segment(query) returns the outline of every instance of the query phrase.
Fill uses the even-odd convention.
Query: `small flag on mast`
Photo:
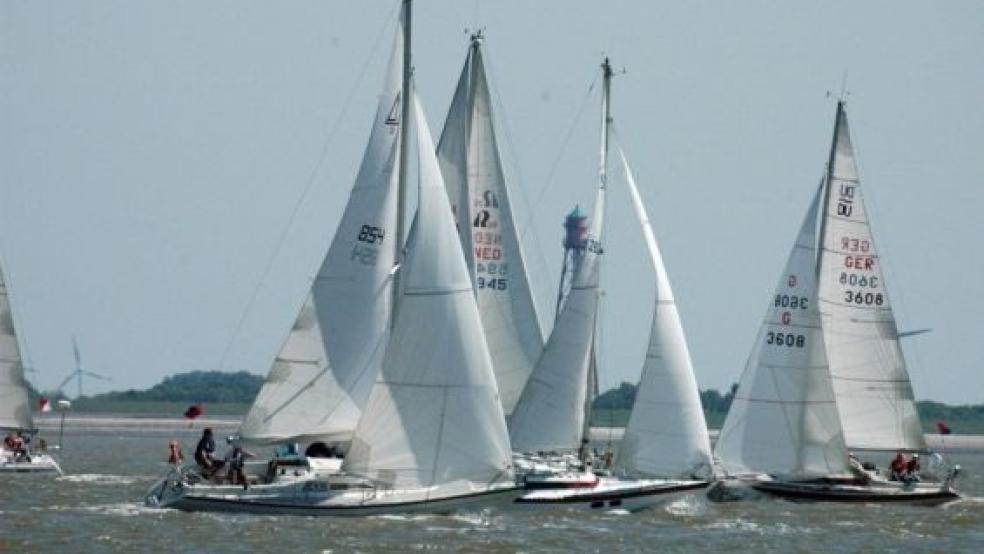
[[[51,403],[49,399],[45,397],[39,397],[39,408],[41,412],[48,412],[52,411]]]
[[[936,424],[939,434],[944,435],[948,435],[952,432],[950,427],[946,423],[942,421],[938,421]]]

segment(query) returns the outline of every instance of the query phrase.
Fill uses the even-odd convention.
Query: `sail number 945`
[[[766,343],[771,345],[780,346],[803,348],[805,344],[805,336],[800,334],[773,332],[769,331],[767,334]]]

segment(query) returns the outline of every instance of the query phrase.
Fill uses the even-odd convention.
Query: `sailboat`
[[[826,175],[813,199],[776,288],[714,452],[730,479],[719,482],[710,495],[714,500],[741,497],[741,488],[748,486],[760,492],[793,499],[856,502],[902,502],[934,504],[958,497],[951,484],[959,468],[938,467],[922,473],[919,478],[895,482],[853,457],[848,450],[926,450],[887,292],[880,259],[875,249],[862,196],[843,99],[838,104],[833,139]]]
[[[402,37],[397,35],[368,142],[351,194],[330,246],[298,316],[268,374],[267,379],[243,421],[238,434],[248,444],[322,443],[346,450],[379,371],[389,333],[394,296],[395,268],[399,263],[396,237],[386,235],[395,231],[399,215],[398,200],[401,141]]]
[[[506,416],[510,416],[543,348],[543,340],[517,228],[514,220],[509,189],[502,166],[493,117],[492,102],[482,49],[484,38],[480,31],[471,36],[468,52],[453,98],[437,150],[437,154],[468,265],[471,272],[484,331],[492,355],[500,396]]]
[[[511,467],[509,442],[488,348],[482,329],[472,286],[423,111],[411,92],[409,73],[410,3],[404,0],[403,79],[399,121],[409,123],[411,107],[418,144],[419,192],[417,214],[399,265],[393,271],[400,281],[392,286],[397,293],[381,368],[375,379],[340,472],[297,479],[286,478],[249,487],[204,485],[183,481],[167,483],[151,493],[158,505],[182,509],[306,515],[351,516],[413,511],[444,512],[462,507],[512,501],[517,489]],[[405,182],[407,131],[404,127],[400,141],[400,183]]]
[[[511,430],[514,448],[532,462],[523,480],[528,492],[515,501],[520,505],[594,509],[607,508],[638,510],[707,488],[711,475],[710,446],[682,328],[655,238],[623,150],[616,146],[656,272],[657,296],[650,340],[636,404],[631,415],[623,447],[618,451],[614,468],[594,467],[595,461],[586,455],[591,389],[596,380],[596,342],[603,227],[608,178],[608,156],[613,125],[610,110],[611,67],[607,58],[603,64],[602,133],[599,187],[590,226],[574,259],[574,271],[568,292],[559,309],[555,328],[513,415]],[[571,458],[570,451],[577,450],[579,460]],[[543,452],[555,452],[545,459]]]
[[[267,481],[308,479],[338,472],[380,367],[390,327],[398,252],[394,236],[386,236],[397,228],[401,140],[401,103],[403,52],[402,32],[396,35],[369,138],[350,196],[328,251],[294,322],[235,438],[250,448],[277,446],[275,458],[248,460],[245,469],[249,480]],[[195,480],[205,487],[208,480],[194,464],[179,468],[170,481]]]
[[[62,473],[60,466],[52,456],[40,450],[33,450],[29,442],[36,430],[33,420],[26,381],[11,309],[11,304],[2,270],[0,268],[0,432],[6,437],[0,444],[0,473],[30,473],[49,472]]]

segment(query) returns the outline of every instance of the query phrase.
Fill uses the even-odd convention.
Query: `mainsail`
[[[486,339],[483,333],[469,273],[466,266],[431,139],[419,102],[414,99],[414,119],[418,139],[419,201],[414,230],[407,243],[405,263],[400,267],[402,287],[397,313],[382,367],[358,427],[343,469],[372,478],[384,486],[400,489],[426,489],[428,498],[459,494],[485,489],[491,484],[512,482],[511,451]]]
[[[388,334],[392,297],[392,278],[398,239],[396,235],[398,142],[401,131],[400,94],[402,74],[403,38],[399,27],[369,141],[353,189],[332,243],[297,319],[260,392],[243,423],[240,432],[246,440],[262,442],[310,441],[314,440],[347,441],[356,426],[380,366]]]
[[[886,288],[881,259],[876,250],[862,193],[843,102],[839,102],[829,166],[822,225],[819,294],[831,374],[847,445],[859,449],[903,449],[922,450],[926,448],[904,358],[898,340],[898,331]]]
[[[819,189],[804,220],[772,299],[715,448],[715,453],[728,473],[742,474],[763,472],[797,478],[805,478],[848,474],[847,453],[830,378],[817,300],[816,265],[816,229],[818,209],[821,199]]]
[[[661,254],[653,230],[624,152],[616,145],[623,171],[654,267],[656,280],[656,297],[651,332],[640,382],[630,416],[615,464],[628,474],[669,477],[711,476],[711,452],[706,423],[682,326]]]
[[[0,429],[29,430],[33,429],[33,424],[26,383],[11,310],[11,305],[2,269],[0,269]]]
[[[595,353],[595,335],[600,289],[600,273],[607,180],[608,139],[611,119],[609,113],[609,87],[611,70],[606,59],[604,66],[605,82],[602,98],[602,137],[600,151],[599,183],[589,230],[576,264],[570,290],[557,316],[553,329],[541,356],[535,366],[510,419],[510,437],[514,451],[521,452],[556,451],[579,449],[582,445],[590,411],[587,407],[590,381],[590,372]]]
[[[458,226],[461,241],[473,280],[480,315],[491,353],[504,410],[507,415],[511,413],[543,348],[543,341],[520,243],[512,212],[508,190],[501,163],[493,120],[490,94],[482,53],[481,34],[474,36],[459,80],[438,146],[437,155]]]

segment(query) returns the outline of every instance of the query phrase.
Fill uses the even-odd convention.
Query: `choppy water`
[[[843,552],[905,550],[909,552],[984,552],[984,453],[953,454],[952,458],[966,469],[958,484],[966,499],[938,508],[866,505],[798,504],[775,500],[714,505],[700,496],[638,514],[560,511],[468,513],[454,516],[400,516],[337,520],[313,518],[195,514],[144,508],[142,495],[163,470],[170,434],[161,431],[71,434],[60,457],[67,476],[0,476],[0,552],[186,552],[279,551],[283,552],[472,551],[493,552],[630,551],[752,551]],[[179,433],[187,451],[194,442],[197,430]]]

